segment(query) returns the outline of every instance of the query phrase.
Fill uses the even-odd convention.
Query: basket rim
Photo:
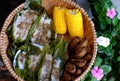
[[[4,40],[3,42],[4,38],[8,35],[6,35],[6,30],[8,26],[9,26],[15,14],[19,11],[23,9],[24,3],[22,3],[22,4],[15,8],[9,15],[6,19],[1,30],[0,35],[0,46],[1,56],[3,60],[3,62],[4,62],[6,67],[9,72],[16,80],[21,81],[25,81],[19,77],[15,72],[11,66],[8,59],[9,59],[7,56],[6,51],[4,49],[4,44],[3,46]],[[90,22],[90,27],[93,33],[94,43],[93,55],[91,61],[88,66],[86,70],[76,79],[74,80],[76,81],[80,81],[90,70],[95,60],[97,53],[97,43],[96,38],[97,38],[96,34],[96,30],[95,30],[93,21],[90,19],[86,11],[75,2],[70,0],[59,0],[61,1],[65,1],[63,2],[67,3],[72,6],[78,9],[83,13],[84,13],[84,17],[85,15],[88,19],[89,24]],[[7,38],[6,40],[8,40]]]

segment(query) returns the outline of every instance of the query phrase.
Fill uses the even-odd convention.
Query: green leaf
[[[118,53],[119,53],[120,56],[120,49]]]
[[[120,63],[120,55],[117,59],[117,61],[119,61]]]
[[[101,66],[101,64],[103,61],[104,60],[99,57],[98,57],[95,59],[94,66]]]
[[[24,70],[20,70],[19,68],[15,68],[15,72],[23,79],[26,77],[23,75],[25,73]]]
[[[12,48],[9,47],[7,50],[7,55],[8,53],[9,58],[12,58],[10,59],[14,58],[14,55],[12,51]]]
[[[36,29],[40,20],[43,15],[40,15],[34,22],[31,27],[29,31],[27,36],[26,41],[28,41]]]
[[[117,36],[117,31],[115,30],[112,31],[112,35],[113,37]]]
[[[116,26],[117,26],[118,22],[118,18],[116,16],[112,21],[113,25]]]
[[[103,16],[100,14],[99,13],[98,19],[101,21],[103,21]]]
[[[115,81],[115,77],[113,76],[112,76],[107,80],[110,81]]]
[[[62,38],[58,40],[53,41],[56,42],[54,50],[54,56],[53,54],[54,59],[56,59],[60,58],[62,61],[64,59],[67,46],[67,41],[66,41]]]
[[[6,33],[9,35],[13,34],[12,33],[12,29],[13,25],[10,25],[7,30]]]
[[[107,17],[106,16],[106,20],[108,24],[111,24],[111,19]]]
[[[29,54],[32,55],[37,55],[41,53],[41,49],[38,47],[31,44],[30,46],[29,44],[28,50],[29,50]],[[29,47],[30,47],[31,48],[29,48]]]
[[[37,10],[41,9],[42,4],[42,0],[28,0],[29,2],[29,7],[32,9]]]
[[[106,4],[106,0],[102,0],[105,1],[104,3],[104,7],[102,8],[107,8],[108,7],[108,3],[107,2]]]
[[[107,48],[105,52],[106,55],[109,56],[113,56],[114,52],[114,50]]]
[[[96,2],[94,3],[94,7],[97,13],[101,12],[100,11],[99,7],[100,9],[100,4]]]
[[[117,44],[117,41],[114,39],[112,39],[110,43],[113,47],[114,46]]]
[[[30,49],[29,45],[23,45],[19,47],[18,50],[30,51],[28,50]]]
[[[107,65],[102,65],[101,68],[102,68],[105,75],[106,75],[112,70],[111,66]]]
[[[100,24],[100,28],[103,30],[107,29],[106,28],[106,23],[102,22]]]
[[[104,6],[102,9],[102,12],[106,13],[104,12],[106,12],[106,8]]]
[[[96,78],[92,77],[90,81],[98,81]]]

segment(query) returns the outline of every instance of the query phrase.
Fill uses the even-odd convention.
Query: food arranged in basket
[[[94,35],[95,35],[92,29],[91,28],[87,26],[91,26],[93,25],[88,25],[89,20],[87,20],[87,24],[85,24],[85,19],[86,19],[82,12],[78,9],[74,8],[69,8],[62,6],[55,5],[53,8],[53,13],[50,15],[46,9],[42,7],[40,3],[36,3],[36,1],[27,0],[24,4],[24,6],[14,17],[14,18],[10,24],[6,31],[6,33],[8,37],[9,44],[6,51],[9,58],[12,63],[13,64],[11,64],[16,74],[22,79],[26,81],[71,81],[75,80],[82,75],[86,73],[86,69],[88,71],[94,60],[95,56],[96,46],[94,47],[95,40]]]

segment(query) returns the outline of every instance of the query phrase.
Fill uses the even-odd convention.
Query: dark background
[[[16,7],[25,1],[26,0],[0,0],[0,31],[5,20],[11,11]]]
[[[0,31],[2,27],[5,20],[10,13],[11,11],[12,13],[12,9],[13,10],[19,5],[25,1],[26,0],[0,0]],[[16,81],[9,73],[6,69],[2,70],[0,69],[0,77],[0,81]],[[2,67],[3,68],[5,68],[4,63],[2,61],[1,56],[0,58],[0,68]]]

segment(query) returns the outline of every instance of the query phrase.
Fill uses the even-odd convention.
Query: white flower
[[[100,36],[97,38],[97,42],[99,46],[100,45],[104,47],[105,47],[109,46],[110,42],[110,39],[102,36]]]

